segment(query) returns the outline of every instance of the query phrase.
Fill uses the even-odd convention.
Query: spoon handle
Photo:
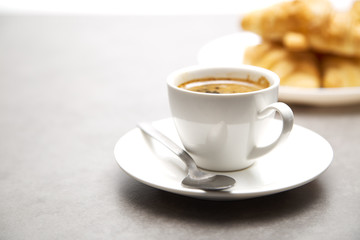
[[[140,129],[145,133],[161,143],[178,156],[186,165],[189,171],[193,171],[191,170],[197,169],[197,167],[194,161],[190,155],[184,150],[166,136],[159,131],[150,124],[148,123],[138,123],[137,126]]]

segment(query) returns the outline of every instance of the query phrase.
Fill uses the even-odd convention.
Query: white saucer
[[[223,173],[236,179],[236,183],[234,187],[223,191],[208,191],[186,188],[181,185],[181,181],[186,175],[184,164],[171,152],[166,148],[157,142],[142,134],[140,130],[136,128],[130,131],[120,138],[115,147],[114,152],[116,160],[121,168],[128,174],[137,180],[150,186],[170,192],[196,198],[215,200],[233,200],[259,197],[284,191],[298,187],[312,181],[328,168],[333,158],[333,152],[329,143],[323,138],[314,132],[295,124],[287,141],[282,145],[273,150],[272,152],[258,159],[254,165],[242,171],[230,172]],[[175,128],[171,119],[164,119],[154,123],[154,126],[177,143],[182,146],[176,132]],[[281,124],[279,120],[274,120],[270,123],[274,126],[269,130],[277,133],[280,131]]]
[[[243,61],[243,56],[246,48],[260,43],[262,39],[257,35],[250,32],[240,32],[221,37],[213,40],[203,46],[199,51],[197,57],[199,65],[220,66],[239,66]],[[291,103],[318,106],[339,106],[360,103],[360,87],[332,88],[317,88],[315,89],[299,88],[284,86],[280,86],[279,95],[279,100],[290,104]]]

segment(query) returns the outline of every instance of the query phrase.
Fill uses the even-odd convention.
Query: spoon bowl
[[[195,188],[212,191],[221,190],[226,189],[231,187],[235,184],[235,180],[233,178],[223,175],[215,175],[202,179],[199,180],[195,179],[188,175],[188,176],[183,179],[182,184],[184,186],[188,187]]]

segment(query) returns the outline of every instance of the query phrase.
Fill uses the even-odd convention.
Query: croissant
[[[335,11],[327,0],[296,0],[289,2],[282,2],[268,8],[252,12],[244,16],[241,22],[242,29],[254,32],[263,37],[263,39],[282,43],[288,49],[294,51],[305,51],[310,50],[321,53],[330,53],[339,55],[360,57],[360,22],[360,1],[356,1],[349,12],[339,12]]]
[[[360,58],[348,58],[328,55],[321,58],[321,67],[323,74],[323,86],[328,88],[341,87],[351,87],[360,86]]]
[[[244,58],[244,63],[261,67],[268,69],[276,73],[280,78],[280,83],[282,86],[286,86],[310,88],[316,88],[321,86],[321,81],[320,77],[319,64],[317,57],[311,52],[291,52],[279,45],[271,42],[264,42],[258,45],[248,47],[245,51]]]

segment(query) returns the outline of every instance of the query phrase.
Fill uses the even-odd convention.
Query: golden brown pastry
[[[360,59],[352,58],[348,58],[336,56],[324,56],[321,61],[321,66],[323,74],[323,86],[328,88],[345,87],[351,87],[360,86]]]
[[[283,37],[288,33],[296,33],[306,35],[309,30],[323,26],[327,23],[329,16],[333,10],[331,4],[326,0],[296,0],[292,1],[279,3],[264,9],[254,11],[244,16],[241,22],[242,28],[256,33],[263,37],[264,39],[274,41],[282,42]]]
[[[340,55],[360,57],[360,22],[360,1],[355,1],[350,12],[336,12],[327,0],[296,0],[289,2],[283,2],[267,8],[255,11],[244,16],[241,23],[244,30],[255,32],[267,40],[279,42],[283,43],[286,48],[293,51],[305,51],[310,49],[316,52],[325,53],[331,53]]]
[[[327,53],[331,53],[339,55],[347,56],[360,57],[360,22],[358,18],[360,13],[359,6],[360,2],[358,1],[354,3],[354,4],[350,12],[333,12],[330,19],[327,25],[318,30],[317,34],[313,33],[308,35],[309,42],[312,48],[320,52]]]
[[[247,48],[244,57],[244,63],[261,67],[268,69],[276,73],[280,78],[280,84],[284,86],[311,88],[316,88],[321,86],[321,83],[318,60],[314,54],[309,52],[300,52],[302,53],[288,51],[288,50],[277,44],[269,42],[264,42],[264,43]]]

